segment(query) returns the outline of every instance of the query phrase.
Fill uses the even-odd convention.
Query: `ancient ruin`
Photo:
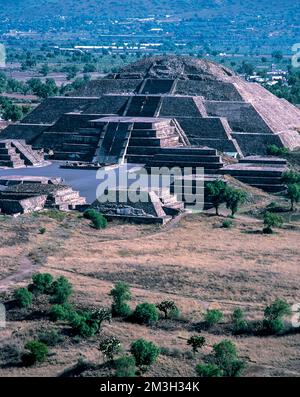
[[[258,84],[245,81],[229,69],[206,60],[171,56],[144,59],[102,79],[91,81],[70,96],[49,98],[24,118],[21,123],[8,126],[1,134],[3,140],[0,144],[0,165],[19,166],[29,158],[34,166],[33,152],[43,150],[48,160],[64,162],[64,166],[88,168],[127,163],[144,165],[147,170],[153,167],[190,167],[193,172],[188,181],[198,180],[197,169],[202,166],[204,183],[229,174],[246,183],[270,192],[282,191],[281,176],[286,167],[286,161],[266,157],[267,146],[271,144],[292,150],[300,146],[300,110],[284,100],[276,97]],[[20,144],[33,149],[24,157]],[[227,156],[236,160],[225,161]]]
[[[0,167],[19,168],[30,166],[41,166],[45,164],[43,152],[42,150],[33,150],[31,146],[23,139],[13,140],[15,139],[8,139],[4,140],[0,140]]]
[[[48,209],[53,209],[64,210],[75,209],[79,206],[84,205],[86,202],[84,198],[80,197],[79,193],[73,190],[71,187],[64,185],[62,180],[54,178],[46,179],[48,178],[29,177],[27,178],[14,176],[16,177],[0,177],[0,212],[7,214],[21,214]]]

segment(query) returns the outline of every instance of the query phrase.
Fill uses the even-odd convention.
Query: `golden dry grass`
[[[176,227],[166,230],[152,226],[138,226],[122,224],[110,224],[108,229],[97,231],[91,228],[86,220],[77,218],[75,214],[71,214],[62,222],[42,217],[26,216],[0,223],[1,239],[0,251],[1,259],[1,279],[13,271],[18,271],[18,265],[23,257],[28,255],[35,264],[34,271],[49,272],[55,276],[64,275],[73,283],[75,291],[74,304],[86,307],[93,305],[108,306],[111,302],[108,294],[115,281],[126,281],[131,287],[133,296],[132,307],[145,300],[156,303],[164,299],[173,299],[180,309],[184,318],[191,323],[199,322],[203,313],[207,308],[216,307],[224,311],[227,322],[233,309],[237,307],[244,308],[249,319],[260,319],[264,307],[277,297],[284,298],[291,303],[300,302],[299,239],[299,225],[280,230],[276,234],[268,236],[258,233],[262,226],[258,220],[244,217],[235,220],[233,229],[220,229],[220,219],[207,215],[187,215]],[[237,344],[240,354],[248,363],[245,376],[300,376],[298,348],[300,340],[299,333],[278,337],[237,337],[216,332],[203,332],[208,344],[196,359],[162,356],[148,374],[156,376],[195,376],[194,367],[215,343],[228,336]],[[76,363],[80,357],[99,364],[99,353],[97,349],[97,338],[75,344],[70,341],[52,349],[52,354],[45,363],[32,368],[0,367],[0,376],[56,376]],[[104,333],[118,336],[127,350],[131,341],[140,337],[151,340],[163,347],[187,350],[186,339],[195,331],[185,322],[167,324],[163,322],[155,327],[147,327],[118,321],[104,326]],[[34,335],[37,329],[53,327],[49,322],[33,321],[9,322],[7,328],[0,332],[2,343],[22,344],[30,335]],[[42,236],[37,230],[43,225],[48,230]],[[29,283],[24,281],[14,283],[13,287]],[[6,245],[12,238],[14,243]]]

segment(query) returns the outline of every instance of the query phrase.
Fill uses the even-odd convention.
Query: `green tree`
[[[109,309],[103,308],[99,308],[101,309],[96,309],[92,311],[74,312],[70,317],[70,324],[75,334],[77,334],[83,337],[88,337],[93,336],[100,333],[101,328],[104,321],[111,322],[111,313]]]
[[[119,339],[113,336],[112,336],[105,339],[100,342],[99,349],[106,359],[111,360],[113,360],[115,355],[116,355],[120,352],[122,347],[121,343]]]
[[[283,319],[286,316],[288,316],[292,314],[291,308],[287,301],[280,299],[276,299],[273,303],[266,307],[264,311],[264,318],[263,322],[264,332],[268,334],[277,334],[283,331],[285,327]]]
[[[139,339],[132,343],[130,350],[131,354],[134,356],[137,367],[142,371],[140,372],[146,372],[149,367],[154,363],[159,355],[160,351],[159,347],[157,347],[154,343],[147,341],[143,339]]]
[[[8,107],[7,107],[4,112],[3,117],[6,120],[10,120],[13,122],[15,122],[21,120],[23,117],[23,113],[21,107],[16,105],[12,105]]]
[[[238,210],[239,206],[245,202],[247,198],[247,193],[242,190],[227,186],[225,190],[225,197],[226,207],[231,210],[231,214],[233,218],[235,214]]]
[[[276,299],[273,303],[266,307],[264,311],[265,318],[269,319],[273,319],[282,318],[282,317],[291,315],[291,308],[287,301],[283,299]]]
[[[165,319],[171,318],[173,317],[177,317],[179,313],[179,310],[176,305],[174,301],[169,301],[165,300],[167,301],[162,301],[162,302],[156,305],[156,306],[160,312],[161,311],[164,315]]]
[[[111,295],[113,299],[112,308],[112,315],[115,316],[127,317],[131,314],[131,310],[128,304],[127,305],[127,301],[131,300],[131,294],[129,286],[126,283],[122,282],[118,282],[110,292],[110,296]]]
[[[73,290],[72,285],[67,279],[66,277],[62,276],[61,275],[58,279],[53,282],[51,288],[51,292],[53,296],[52,301],[54,303],[62,304],[68,301],[68,300],[71,295]]]
[[[134,356],[124,355],[115,360],[114,362],[116,370],[115,376],[118,377],[135,377],[135,376],[136,368],[135,370],[136,364]]]
[[[215,363],[222,371],[222,375],[228,377],[235,377],[240,376],[245,367],[245,363],[241,360],[238,359],[236,346],[229,340],[226,339],[213,346],[214,359]]]
[[[300,199],[300,184],[298,183],[292,183],[294,184],[289,184],[287,190],[287,195],[291,203],[291,211],[295,210],[294,209],[294,205],[295,203],[299,203]]]
[[[282,178],[281,178],[283,183],[287,185],[292,184],[296,184],[300,183],[300,173],[295,171],[289,170],[291,171],[287,171],[282,174]]]
[[[155,305],[145,302],[146,303],[139,304],[137,305],[135,310],[132,315],[133,320],[138,323],[141,324],[151,325],[157,322],[159,318],[158,311]]]
[[[24,347],[28,352],[25,353],[22,358],[24,364],[29,365],[33,365],[36,363],[40,363],[44,361],[47,357],[48,353],[49,353],[47,345],[41,342],[36,340],[32,340],[27,342]]]
[[[267,211],[264,216],[264,223],[265,227],[263,230],[264,233],[268,234],[272,234],[273,232],[273,228],[277,227],[277,228],[281,227],[283,223],[283,219],[280,215],[271,213]]]
[[[32,303],[33,296],[31,292],[26,288],[18,288],[14,293],[14,297],[18,306],[22,308],[26,308],[30,306]]]
[[[222,321],[223,317],[224,317],[222,312],[220,310],[216,309],[210,309],[212,310],[207,310],[207,311],[204,316],[205,323],[206,323],[208,327],[213,327],[211,326],[215,325],[221,321]]]
[[[225,198],[226,184],[221,180],[216,180],[212,182],[207,184],[207,191],[209,196],[216,211],[216,215],[219,215],[219,208],[221,204],[225,202]]]
[[[194,354],[196,354],[196,352],[203,347],[206,341],[204,337],[197,335],[193,335],[187,340],[187,344],[191,346]]]

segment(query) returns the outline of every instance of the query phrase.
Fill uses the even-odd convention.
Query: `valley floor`
[[[196,376],[194,368],[211,349],[213,344],[228,337],[236,343],[240,356],[248,362],[244,376],[300,376],[300,363],[299,356],[300,332],[280,336],[258,337],[252,336],[233,336],[226,325],[230,320],[230,315],[237,306],[244,309],[248,319],[262,319],[264,307],[277,298],[285,298],[291,305],[300,301],[299,239],[300,233],[300,223],[289,223],[273,235],[261,234],[262,222],[254,218],[239,215],[230,229],[220,228],[223,219],[207,214],[187,215],[177,224],[159,228],[152,226],[138,226],[112,222],[105,230],[96,231],[90,227],[89,223],[75,213],[63,215],[63,219],[52,219],[45,215],[28,215],[15,218],[1,218],[0,223],[0,294],[28,284],[31,272],[48,272],[55,276],[64,275],[72,282],[75,292],[73,302],[77,307],[110,306],[111,300],[108,294],[115,282],[124,281],[130,285],[133,297],[131,306],[144,301],[155,303],[166,299],[175,301],[182,314],[182,321],[160,320],[156,326],[146,327],[119,320],[113,320],[111,324],[104,324],[103,334],[117,336],[122,342],[126,351],[133,340],[143,337],[166,349],[146,375],[161,376]],[[97,338],[75,341],[66,336],[59,345],[51,349],[51,354],[45,363],[28,368],[8,364],[0,358],[0,376],[57,376],[74,366],[80,357],[96,365],[93,369],[84,371],[83,376],[103,376],[107,373],[98,349]],[[2,346],[21,346],[39,331],[57,327],[58,326],[31,314],[21,318],[8,314],[7,328],[0,330],[0,342]],[[218,308],[225,313],[224,323],[209,331],[201,331],[208,343],[195,358],[185,354],[189,349],[185,341],[195,332],[195,324],[201,322],[203,314],[207,308]],[[46,227],[46,233],[39,234],[40,227]]]

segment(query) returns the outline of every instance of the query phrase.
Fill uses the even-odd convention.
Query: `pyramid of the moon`
[[[1,133],[1,139],[23,139],[35,149],[44,149],[51,152],[53,160],[74,160],[103,163],[113,163],[122,160],[138,163],[146,163],[155,156],[157,162],[165,156],[173,157],[171,148],[190,147],[216,149],[221,152],[243,156],[266,154],[266,147],[271,144],[292,149],[300,147],[300,111],[285,100],[277,98],[258,84],[245,81],[229,69],[209,61],[186,57],[163,56],[144,59],[102,79],[91,81],[68,97],[55,97],[47,99],[20,122],[10,126]]]

